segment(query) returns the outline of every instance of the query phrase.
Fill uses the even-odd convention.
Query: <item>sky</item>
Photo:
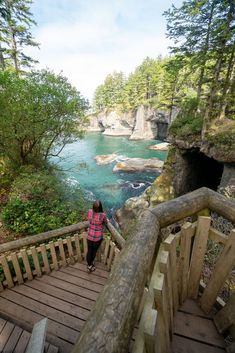
[[[121,71],[128,75],[147,57],[155,58],[159,55],[166,56],[169,52],[168,47],[170,43],[166,36],[166,22],[162,14],[174,4],[177,8],[181,5],[183,0],[48,0],[34,0],[31,10],[38,26],[33,28],[32,32],[35,38],[40,44],[40,49],[34,48],[28,48],[26,52],[39,61],[37,68],[48,68],[57,73],[62,72],[84,97],[91,101],[96,87],[104,82],[106,76],[116,71]]]

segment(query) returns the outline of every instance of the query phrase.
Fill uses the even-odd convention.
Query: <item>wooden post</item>
[[[64,250],[63,241],[64,240],[60,239],[58,240],[59,248],[60,255],[62,266],[65,267],[67,266],[67,264]]]
[[[58,262],[56,254],[54,242],[52,241],[50,241],[49,244],[50,251],[51,253],[53,266],[54,270],[58,270],[59,266],[58,267]]]
[[[171,234],[165,239],[164,244],[164,249],[169,252],[170,256],[170,264],[171,274],[172,284],[173,300],[174,306],[173,304],[174,315],[177,311],[179,306],[178,284],[178,276],[177,265],[176,246],[176,238],[174,234]]]
[[[83,256],[85,260],[87,253],[88,250],[87,245],[87,233],[83,233],[81,234],[83,241]]]
[[[82,262],[82,257],[80,245],[80,239],[78,234],[75,234],[75,242],[76,250],[77,254],[78,262]]]
[[[42,273],[38,258],[38,254],[36,249],[35,247],[31,247],[30,249],[31,251],[33,260],[36,273],[38,277],[41,277]]]
[[[48,324],[48,320],[46,317],[35,324],[33,329],[32,334],[27,347],[26,353],[43,353],[44,351],[44,349],[46,334]]]
[[[108,238],[104,241],[106,241],[104,253],[104,264],[108,263],[107,262],[109,252],[110,246],[110,240],[111,242],[110,238]]]
[[[44,265],[44,269],[46,274],[50,273],[50,267],[47,255],[46,247],[45,244],[41,244],[40,247],[43,260]]]
[[[225,306],[214,316],[214,321],[217,328],[220,333],[222,333],[228,329],[231,325],[235,325],[235,293],[233,294],[232,294]]]
[[[14,285],[13,279],[8,265],[8,262],[5,256],[4,255],[0,257],[0,261],[2,265],[5,277],[7,282],[8,288],[12,288]]]
[[[193,247],[190,267],[189,280],[188,293],[190,298],[197,298],[200,281],[201,274],[205,255],[207,247],[207,242],[209,231],[211,219],[208,217],[199,216],[197,228]]]
[[[182,305],[186,299],[187,298],[188,290],[188,282],[189,270],[191,246],[191,241],[193,234],[194,236],[195,228],[192,227],[192,223],[187,222],[182,226],[181,231],[180,253],[179,272],[180,277],[179,286],[180,304]]]
[[[164,274],[165,276],[165,286],[166,298],[165,298],[167,310],[167,318],[170,336],[172,337],[173,333],[173,304],[172,291],[172,287],[171,272],[169,264],[169,253],[163,250],[159,253],[159,264],[160,272]]]
[[[67,236],[69,237],[66,237],[68,250],[70,260],[73,265],[75,261],[74,260],[74,255],[71,241],[71,237]]]
[[[166,293],[165,278],[164,274],[160,273],[157,276],[157,280],[155,281],[155,285],[153,289],[154,293],[154,297],[155,303],[159,316],[158,315],[159,321],[159,334],[160,352],[163,353],[169,353],[170,351],[170,345],[169,326],[167,318],[168,316],[168,311],[166,301]]]
[[[25,267],[26,275],[27,273],[27,278],[28,280],[32,280],[33,278],[32,272],[29,262],[27,253],[25,249],[22,249],[20,253]]]
[[[111,268],[112,263],[114,255],[115,244],[111,241],[110,246],[111,248],[109,253],[109,257],[107,261],[107,265],[109,271]]]
[[[226,279],[229,275],[233,268],[235,264],[235,230],[232,230],[225,246],[216,264],[210,280],[207,286],[204,291],[200,301],[200,305],[205,312],[209,312],[216,299],[217,296]]]
[[[24,282],[21,270],[19,265],[18,258],[16,253],[11,253],[11,257],[10,255],[13,264],[16,275],[17,280],[19,284],[25,283]]]

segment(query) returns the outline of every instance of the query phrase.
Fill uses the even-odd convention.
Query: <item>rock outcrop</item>
[[[150,146],[149,149],[152,150],[162,151],[166,151],[170,148],[169,147],[170,144],[166,142],[162,143],[161,143],[154,145]]]
[[[97,155],[95,158],[97,164],[100,165],[104,165],[109,164],[113,162],[117,159],[118,155],[114,153],[113,154],[105,155]]]
[[[170,111],[166,111],[158,110],[148,107],[142,105],[135,111],[131,111],[126,113],[122,113],[115,111],[106,112],[95,115],[91,115],[89,118],[89,125],[86,127],[87,131],[97,132],[101,132],[106,135],[115,136],[129,136],[129,138],[133,140],[146,139],[158,139],[162,140],[166,139],[167,135],[168,126],[170,117]],[[177,114],[176,110],[171,111],[171,119],[174,119]]]
[[[114,166],[113,171],[114,172],[121,172],[119,171],[126,172],[133,172],[152,171],[156,171],[160,172],[162,167],[163,167],[164,162],[160,160],[157,158],[144,159],[138,158],[129,158],[124,161],[119,162]]]

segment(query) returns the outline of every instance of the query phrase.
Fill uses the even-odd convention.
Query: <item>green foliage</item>
[[[235,149],[235,127],[234,127],[229,130],[225,131],[219,131],[215,133],[208,133],[206,137],[207,141],[214,145],[221,150],[222,150],[226,152],[234,151]]]
[[[12,190],[9,201],[2,211],[2,218],[6,227],[17,233],[26,234],[35,234],[53,229],[59,228],[68,225],[84,220],[86,213],[86,207],[82,193],[79,189],[75,189],[63,183],[58,177],[41,173],[37,173],[31,175],[27,174],[23,174],[15,180],[12,186]]]
[[[182,105],[182,110],[178,115],[171,125],[169,131],[170,134],[174,136],[185,137],[192,135],[194,136],[196,135],[200,135],[201,133],[202,128],[203,124],[203,118],[202,114],[198,113],[196,110],[198,103],[197,98],[193,97],[187,97],[189,98],[185,99],[183,104]]]
[[[13,170],[18,169],[22,166],[30,164],[40,168],[47,164],[48,158],[53,155],[58,155],[66,144],[69,143],[82,136],[81,124],[87,104],[76,89],[70,85],[66,78],[60,75],[56,75],[46,70],[32,72],[24,77],[20,77],[15,73],[6,71],[0,72],[0,88],[1,92],[0,99],[0,154]]]
[[[30,46],[38,46],[33,37],[30,30],[31,26],[36,25],[36,23],[34,20],[30,11],[30,5],[32,4],[32,0],[15,0],[11,1],[7,0],[1,0],[0,17],[0,68],[4,69],[7,67],[14,67],[17,72],[21,71],[25,67],[30,67],[33,63],[37,62],[29,56],[24,53],[24,48]]]

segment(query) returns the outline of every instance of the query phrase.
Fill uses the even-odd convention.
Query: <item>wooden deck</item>
[[[207,315],[200,309],[195,301],[191,300],[187,300],[177,313],[174,318],[174,333],[172,343],[172,353],[221,353],[225,352],[225,343],[221,335],[219,335],[216,329],[213,321],[211,317]]]
[[[19,351],[14,350],[22,336],[28,336],[28,332],[31,332],[34,324],[44,317],[48,318],[47,342],[59,348],[59,352],[69,353],[73,345],[76,341],[83,326],[91,310],[109,275],[109,273],[103,265],[99,264],[95,272],[91,274],[87,273],[85,264],[75,263],[77,264],[62,268],[58,271],[53,271],[48,275],[44,275],[31,281],[28,281],[24,284],[7,289],[0,293],[0,318],[11,321],[4,324],[0,332],[10,326],[12,335],[8,335],[4,342],[4,347],[1,346],[0,352],[14,353]],[[7,346],[10,338],[15,342],[14,349],[10,349],[4,350]],[[48,347],[48,352],[51,352],[52,347]],[[24,353],[23,349],[20,353]]]

